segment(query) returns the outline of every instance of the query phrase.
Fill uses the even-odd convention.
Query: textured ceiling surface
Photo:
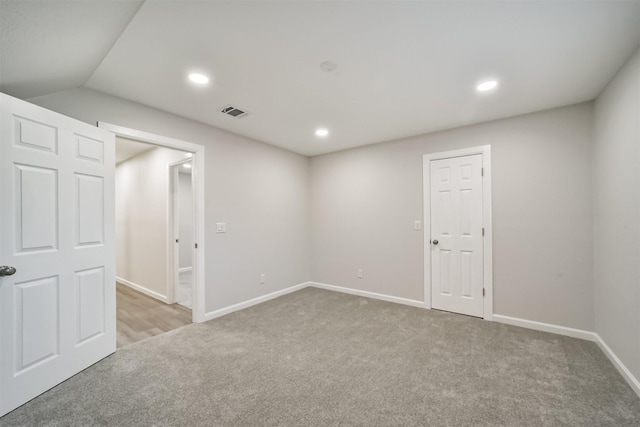
[[[96,69],[142,4],[142,0],[134,1],[127,0],[115,1],[30,1],[0,0],[0,91],[25,99],[53,92],[82,86]]]
[[[82,85],[212,125],[306,155],[313,155],[586,101],[594,99],[637,47],[640,40],[640,1],[495,1],[405,2],[147,1],[141,7],[138,2],[23,2],[29,6],[3,2],[0,89],[23,98]],[[251,112],[248,116],[236,120],[218,111],[230,103]],[[497,90],[477,94],[475,84],[490,77],[500,81]],[[189,72],[200,72],[210,76],[210,84],[198,88],[186,79]],[[331,134],[322,140],[313,134],[317,127],[326,127]],[[329,73],[320,69],[322,61],[333,61],[338,67]]]
[[[120,137],[116,137],[116,164],[119,164],[136,156],[142,153],[150,150],[156,148],[156,146],[138,141]]]

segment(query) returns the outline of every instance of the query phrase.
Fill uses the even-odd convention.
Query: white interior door
[[[185,164],[192,165],[192,161],[188,159],[170,165],[170,199],[171,213],[169,220],[172,233],[173,250],[171,275],[174,285],[174,302],[193,310],[195,297],[193,266],[195,257],[194,253],[195,217],[195,212],[193,190],[193,175],[189,172],[183,172]]]
[[[0,416],[10,411],[110,354],[116,350],[114,215],[114,195],[115,143],[114,134],[0,93],[0,265],[15,267],[15,274],[0,277]]]
[[[483,217],[482,154],[430,161],[431,253],[432,307],[438,309],[480,317],[484,315],[483,288]]]

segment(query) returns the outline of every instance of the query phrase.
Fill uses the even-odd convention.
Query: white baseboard
[[[595,342],[620,373],[636,394],[640,397],[640,381],[632,374],[598,334],[588,331],[540,322],[494,314],[493,321],[534,330],[552,333]],[[306,282],[291,287],[227,307],[206,313],[203,321],[211,320],[239,310],[253,306],[292,292],[308,287],[312,287],[359,296],[371,298],[421,308],[425,308],[424,302],[420,301],[371,292],[314,282]],[[139,289],[136,285],[118,278],[118,281],[142,292],[151,291]]]
[[[426,308],[423,301],[414,300],[382,294],[337,286],[315,282],[309,282],[309,286],[317,288],[349,294],[359,296],[366,297],[379,300],[422,308]]]
[[[239,310],[253,306],[279,297],[305,288],[309,286],[309,282],[305,282],[300,284],[296,285],[258,297],[220,309],[205,313],[203,321],[211,320]]]
[[[496,322],[507,324],[540,331],[553,333],[566,336],[592,341],[596,341],[596,334],[593,332],[556,325],[540,322],[506,316],[502,315],[494,314],[493,319]]]
[[[598,334],[594,334],[596,338],[595,341],[603,352],[608,358],[627,382],[634,391],[640,398],[640,382],[628,369],[605,342]]]
[[[116,281],[133,289],[144,294],[159,300],[163,302],[168,304],[170,303],[169,299],[165,296],[161,294],[154,291],[148,289],[142,286],[122,278],[116,276]]]
[[[563,335],[595,342],[633,390],[640,398],[640,382],[628,369],[624,364],[597,333],[588,331],[539,322],[506,316],[500,315],[494,315],[494,321],[520,327]]]
[[[179,273],[187,272],[192,271],[193,268],[191,267],[183,267],[178,269]]]

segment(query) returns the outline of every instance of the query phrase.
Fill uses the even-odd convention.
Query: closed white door
[[[432,307],[439,309],[483,318],[483,218],[482,154],[430,161],[431,253]]]
[[[116,350],[115,318],[114,186],[115,150],[114,134],[0,93],[0,266],[0,292],[0,416],[5,414],[112,353]]]

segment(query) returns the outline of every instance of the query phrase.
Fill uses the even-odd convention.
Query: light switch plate
[[[415,222],[414,220],[414,230],[416,231],[420,231],[422,228],[421,222],[420,220],[416,220]]]
[[[226,233],[226,224],[224,223],[216,223],[216,233]]]

